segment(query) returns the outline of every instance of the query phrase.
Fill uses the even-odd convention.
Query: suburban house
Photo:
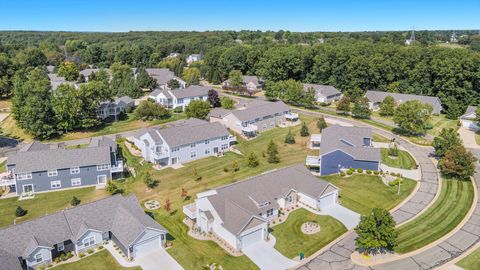
[[[180,56],[180,53],[176,52],[172,52],[165,58],[169,59],[170,58],[175,58]]]
[[[241,134],[247,137],[255,137],[258,132],[269,130],[279,125],[285,124],[286,120],[295,121],[298,119],[298,115],[291,112],[290,108],[282,101],[273,102],[256,100],[247,104],[243,107],[235,110],[229,110],[221,108],[214,108],[209,114],[209,119],[211,123],[219,122],[228,128],[239,134]]]
[[[410,94],[392,93],[380,91],[374,91],[370,90],[366,92],[365,97],[367,97],[369,101],[369,107],[374,110],[378,110],[381,103],[385,98],[385,97],[389,96],[393,97],[397,105],[401,104],[407,101],[417,100],[423,103],[431,105],[433,109],[432,114],[440,114],[442,107],[441,100],[437,97]]]
[[[110,69],[106,68],[86,68],[88,69],[81,70],[79,73],[84,76],[86,82],[87,80],[87,83],[90,79],[90,76],[94,73],[96,73],[102,70],[104,70],[110,74],[111,77],[111,73]]]
[[[244,75],[243,78],[243,87],[251,94],[253,94],[262,90],[264,85],[264,81],[256,76],[250,76]],[[229,80],[225,80],[223,84],[223,88],[227,89],[231,87],[230,84]]]
[[[193,118],[177,121],[164,128],[150,128],[139,131],[138,134],[127,139],[135,144],[136,147],[140,149],[142,156],[146,161],[163,166],[168,166],[183,163],[202,158],[212,156],[217,156],[229,150],[230,146],[236,141],[235,137],[230,135],[225,127],[218,123],[210,123],[206,121]]]
[[[32,194],[40,192],[59,190],[67,188],[90,186],[104,186],[108,179],[112,179],[112,175],[123,172],[123,162],[119,157],[116,142],[105,137],[99,137],[97,138],[92,138],[88,146],[80,148],[61,148],[56,144],[45,144],[35,141],[27,145],[16,153],[8,156],[6,164],[6,169],[9,175],[8,181],[2,181],[2,185],[7,186],[18,195]]]
[[[119,116],[127,111],[127,108],[132,108],[135,106],[134,101],[133,99],[127,96],[122,96],[124,97],[115,97],[113,101],[107,101],[100,103],[99,111],[98,116],[103,120],[109,117],[110,117],[115,120],[117,120]]]
[[[67,84],[72,86],[78,89],[79,85],[74,81],[69,81],[65,80],[65,78],[53,73],[47,73],[48,77],[49,77],[52,90],[54,91],[62,84]]]
[[[478,130],[479,128],[475,121],[476,117],[476,111],[477,107],[475,106],[468,106],[465,113],[461,116],[460,117],[460,121],[462,126],[473,130]]]
[[[189,55],[186,59],[187,64],[190,64],[194,62],[199,61],[202,59],[202,55],[200,54],[193,54]]]
[[[166,240],[167,230],[146,214],[133,194],[128,196],[116,195],[110,197],[68,209],[28,221],[23,222],[0,230],[0,269],[10,270],[37,269],[41,266],[45,266],[52,263],[53,259],[66,253],[72,252],[77,255],[104,244],[104,241],[112,240],[128,258],[135,259],[162,248]]]
[[[316,171],[321,175],[326,175],[338,173],[345,169],[354,168],[361,168],[365,170],[379,170],[381,161],[380,149],[372,147],[372,129],[363,127],[347,127],[338,125],[334,125],[322,130],[320,145],[319,156],[308,156],[306,160],[306,165],[312,170]]]
[[[212,233],[225,241],[230,246],[236,250],[241,250],[252,244],[266,240],[268,235],[268,223],[279,216],[279,210],[299,205],[317,211],[336,205],[338,197],[339,189],[328,182],[313,176],[302,164],[271,171],[236,183],[197,194],[197,198],[194,203],[184,206],[183,211],[186,216],[195,223],[195,227],[206,233]]]
[[[210,87],[195,85],[186,88],[169,90],[165,89],[156,89],[150,93],[149,98],[153,99],[157,103],[158,103],[168,108],[176,109],[174,108],[181,107],[183,111],[187,105],[193,100],[207,100],[208,96],[208,92],[213,89]]]
[[[310,84],[304,83],[303,86],[305,91],[312,89],[315,91],[315,100],[320,103],[331,103],[338,100],[343,96],[341,92],[334,87],[329,85]]]
[[[147,73],[147,74],[157,81],[157,86],[159,89],[166,90],[170,88],[167,85],[170,80],[175,80],[179,82],[180,88],[185,88],[186,84],[187,83],[180,78],[176,76],[173,72],[166,68],[147,68],[145,69]]]

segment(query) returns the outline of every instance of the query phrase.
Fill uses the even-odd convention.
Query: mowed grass
[[[0,128],[4,136],[10,137],[21,141],[27,142],[31,142],[33,139],[33,137],[25,132],[25,131],[18,126],[17,125],[15,119],[14,119],[12,114],[10,114],[7,118],[0,123]]]
[[[373,208],[383,208],[389,210],[393,208],[405,199],[414,189],[417,183],[416,181],[408,179],[404,179],[401,188],[400,195],[397,195],[398,187],[391,187],[384,184],[379,176],[363,174],[355,174],[346,178],[338,175],[322,176],[321,178],[332,183],[340,189],[339,199],[340,199],[342,205],[356,212],[364,215],[370,213]]]
[[[387,143],[391,142],[391,140],[383,136],[376,133],[372,133],[372,138],[373,142]]]
[[[398,240],[398,245],[395,250],[399,253],[406,253],[420,248],[440,238],[452,230],[462,221],[472,205],[474,195],[472,183],[469,181],[450,180],[442,179],[442,187],[441,192],[438,198],[430,208],[418,217],[411,221],[399,227],[398,230],[399,235]]]
[[[195,194],[210,189],[235,182],[270,170],[304,162],[307,154],[317,153],[317,151],[308,150],[306,146],[309,141],[309,137],[299,137],[300,125],[290,128],[296,135],[296,144],[291,145],[283,143],[289,128],[277,128],[264,132],[257,138],[248,141],[237,136],[238,143],[236,148],[246,155],[250,152],[255,152],[259,158],[260,166],[253,168],[247,167],[246,157],[229,151],[222,157],[211,157],[184,164],[183,168],[177,169],[167,168],[159,171],[153,170],[151,164],[140,165],[140,158],[132,156],[123,146],[125,156],[130,167],[134,168],[137,174],[136,178],[130,177],[119,185],[127,192],[134,192],[141,202],[150,199],[157,199],[164,205],[166,200],[170,200],[171,210],[168,214],[163,208],[153,212],[157,221],[167,228],[172,238],[173,247],[167,250],[185,269],[200,269],[208,263],[216,262],[222,265],[224,269],[236,269],[241,265],[243,269],[258,269],[246,256],[234,257],[229,255],[215,243],[210,241],[199,241],[187,235],[187,226],[183,224],[184,215],[182,211],[182,206],[193,202]],[[271,139],[278,145],[280,162],[276,164],[267,163],[266,148]],[[141,177],[149,172],[152,178],[158,181],[158,185],[152,190],[147,190]],[[301,116],[302,121],[306,121],[311,133],[315,132],[315,117]],[[236,172],[232,171],[232,163],[237,163],[240,169]],[[181,198],[182,188],[188,192],[189,197]],[[194,180],[201,175],[201,180]]]
[[[118,263],[111,255],[107,250],[103,250],[82,259],[76,262],[70,263],[65,264],[54,267],[54,269],[59,270],[86,270],[84,269],[93,270],[141,270],[141,267],[121,267]]]
[[[413,157],[407,152],[402,150],[398,150],[398,156],[396,157],[390,157],[388,153],[389,149],[385,148],[381,148],[381,153],[382,163],[388,166],[396,168],[405,169],[413,169],[416,165],[416,163]]]
[[[346,227],[341,222],[330,216],[316,215],[302,208],[300,208],[289,214],[288,218],[285,222],[271,228],[271,232],[276,238],[275,248],[286,257],[291,258],[298,256],[300,252],[303,252],[306,257],[310,256],[347,231]],[[308,235],[303,233],[301,230],[301,225],[309,221],[317,222],[320,226],[320,232],[315,234]]]
[[[459,263],[455,264],[467,270],[476,270],[480,269],[480,248],[478,249],[477,249],[466,257],[458,262]]]
[[[103,190],[96,190],[94,186],[86,188],[75,189],[45,193],[37,193],[33,199],[19,201],[17,197],[13,198],[0,199],[0,227],[4,227],[10,225],[12,225],[15,218],[15,211],[18,205],[19,206],[28,211],[26,215],[16,219],[16,223],[21,222],[49,214],[53,213],[66,208],[71,207],[70,202],[73,196],[75,196],[80,199],[82,204],[100,199],[109,195]]]
[[[430,122],[434,128],[427,130],[427,134],[429,134],[433,136],[438,136],[442,129],[445,128],[452,128],[456,130],[459,126],[458,125],[459,121],[457,120],[448,119],[443,115],[433,115],[431,118]]]

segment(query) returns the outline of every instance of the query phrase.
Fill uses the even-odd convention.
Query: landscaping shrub
[[[229,170],[227,166],[226,165],[223,169],[224,172],[228,172]]]
[[[70,206],[75,206],[79,205],[81,201],[75,196],[73,196],[70,203],[72,205]]]
[[[15,211],[15,216],[17,217],[21,217],[25,215],[26,215],[27,211],[28,210],[24,210],[21,206],[17,206],[16,210]]]
[[[377,170],[375,170],[373,171],[374,175],[379,175],[380,172]]]
[[[125,106],[125,113],[132,113],[133,112],[133,108],[131,106],[127,106],[126,108]]]
[[[356,171],[359,173],[363,173],[363,169],[362,168],[358,168]]]
[[[47,268],[51,268],[53,265],[52,264],[48,264],[47,267]]]
[[[350,172],[350,174],[354,174],[352,173],[356,171],[355,170],[354,168],[349,168],[347,172],[347,173]]]
[[[66,260],[67,260],[73,257],[73,253],[71,252],[70,252],[66,254]]]
[[[61,259],[60,257],[55,257],[57,258],[54,258],[53,262],[56,264],[60,263]]]
[[[141,101],[138,107],[135,111],[134,113],[137,119],[148,120],[160,119],[164,119],[170,117],[170,113],[168,109],[167,109],[161,105],[147,100],[148,101]]]
[[[99,247],[96,249],[101,250],[105,247],[101,246],[97,246]]]
[[[368,174],[372,174],[372,171],[370,170],[366,170],[367,175]]]
[[[348,175],[352,175],[354,171],[350,170],[348,170],[347,173]]]
[[[81,258],[85,257],[85,254],[84,253],[80,253],[79,256]]]
[[[400,182],[401,185],[403,183],[403,179],[399,178],[395,179],[395,180],[388,183],[390,187],[391,185],[391,187],[398,186]]]
[[[88,249],[87,252],[89,254],[91,254],[95,251],[92,249]]]
[[[40,270],[45,270],[45,266],[43,265],[37,268]]]
[[[174,108],[173,112],[176,113],[182,113],[183,112],[183,108],[181,107],[178,107]]]
[[[346,176],[346,173],[342,171],[341,173],[340,171],[340,176],[342,176],[342,177]]]

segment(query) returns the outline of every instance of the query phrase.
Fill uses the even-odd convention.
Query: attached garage
[[[158,236],[142,242],[134,245],[133,248],[133,254],[132,254],[134,258],[138,258],[146,255],[161,248],[161,240],[160,236]]]
[[[259,229],[242,236],[241,239],[242,244],[242,248],[244,248],[248,246],[263,240],[263,228],[261,228]]]
[[[479,128],[478,127],[474,122],[474,121],[471,120],[461,119],[461,123],[463,127],[467,127],[466,128],[475,130]]]
[[[335,192],[330,192],[332,193],[327,194],[319,199],[319,203],[320,209],[330,206],[334,205],[336,202],[336,197],[337,197]]]

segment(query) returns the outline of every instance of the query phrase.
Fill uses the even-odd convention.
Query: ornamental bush
[[[357,171],[359,173],[363,173],[363,169],[362,168],[358,168]]]

